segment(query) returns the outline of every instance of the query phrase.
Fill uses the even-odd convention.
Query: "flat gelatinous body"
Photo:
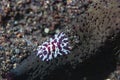
[[[57,57],[58,55],[62,55],[70,53],[70,49],[69,42],[67,35],[65,33],[61,32],[61,33],[56,34],[51,38],[42,44],[43,45],[38,46],[38,47],[37,51],[38,49],[37,56],[39,56],[39,58],[43,61],[48,61],[52,59]]]

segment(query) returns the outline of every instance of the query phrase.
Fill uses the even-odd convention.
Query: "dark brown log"
[[[14,76],[14,79],[12,80],[40,80],[44,79],[51,74],[57,69],[61,67],[62,69],[59,70],[66,69],[67,66],[69,71],[70,70],[68,66],[70,66],[70,68],[74,69],[79,65],[84,63],[90,60],[94,56],[105,55],[106,57],[112,54],[113,55],[115,55],[113,54],[119,50],[115,50],[115,52],[114,53],[114,48],[117,47],[117,44],[120,40],[120,14],[119,16],[120,10],[120,4],[118,0],[104,0],[96,1],[98,0],[93,0],[92,4],[90,4],[89,8],[82,14],[76,17],[68,23],[67,24],[72,30],[70,31],[72,31],[69,35],[72,37],[76,35],[79,39],[79,43],[76,43],[75,40],[77,40],[73,38],[73,40],[71,39],[72,43],[72,44],[74,48],[70,54],[65,56],[61,56],[51,61],[47,62],[40,61],[39,58],[34,55],[34,53],[32,54],[25,60],[15,69],[10,71],[9,75],[7,75],[8,77],[12,75]],[[72,28],[71,26],[72,24]],[[74,29],[73,27],[74,25]],[[67,33],[69,33],[68,31]]]

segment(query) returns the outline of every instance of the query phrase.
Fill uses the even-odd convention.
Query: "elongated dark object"
[[[25,60],[15,69],[11,70],[9,73],[5,74],[5,78],[6,76],[8,80],[37,80],[37,78],[39,78],[38,80],[42,79],[43,78],[51,73],[51,71],[55,70],[58,66],[68,64],[68,63],[71,64],[72,67],[74,67],[82,62],[86,59],[88,59],[92,56],[97,55],[100,49],[99,49],[100,47],[105,45],[105,41],[114,41],[115,36],[117,35],[120,30],[120,26],[119,19],[120,15],[119,14],[119,4],[117,1],[119,0],[105,0],[110,3],[108,4],[107,5],[105,1],[105,3],[99,2],[96,4],[91,4],[93,5],[89,8],[88,9],[86,13],[76,18],[78,22],[78,23],[72,22],[81,26],[74,26],[78,29],[71,31],[75,31],[72,33],[78,34],[76,35],[80,37],[80,40],[81,44],[77,44],[77,46],[70,54],[63,56],[58,57],[52,60],[47,62],[45,61],[41,61],[34,53],[32,54]],[[25,76],[24,79],[19,79],[22,77],[20,76]],[[72,24],[73,23],[69,24],[68,25],[68,26]],[[114,48],[113,46],[112,48],[108,48],[110,49]],[[73,35],[72,35],[70,36],[75,36]],[[71,28],[70,26],[69,28]],[[113,44],[114,46],[114,43]]]
[[[9,80],[22,80],[26,78],[27,78],[26,75],[27,72],[32,68],[33,68],[34,65],[35,67],[34,62],[37,62],[37,58],[35,54],[31,54],[28,58],[23,61],[17,68],[13,69],[12,69],[7,73],[3,75],[5,77]]]

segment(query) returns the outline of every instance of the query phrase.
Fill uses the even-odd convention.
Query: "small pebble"
[[[58,29],[57,28],[55,32],[58,33],[61,31]]]
[[[9,56],[10,54],[11,53],[7,51],[6,54],[6,56]]]
[[[7,58],[6,63],[9,63],[11,61],[8,59]]]
[[[15,69],[17,65],[17,63],[14,63],[13,65],[13,69]]]
[[[15,53],[19,54],[20,53],[20,49],[15,49]]]
[[[18,23],[18,21],[15,21],[14,24],[17,25]]]
[[[17,38],[21,38],[22,37],[22,33],[18,33],[17,36]]]
[[[105,79],[108,80],[112,80],[110,79]]]
[[[22,0],[21,0],[17,2],[17,5],[22,4]]]
[[[49,28],[45,28],[44,31],[45,33],[49,33]]]
[[[16,61],[16,57],[13,55],[10,60],[11,60],[12,64],[13,63]]]
[[[0,45],[0,50],[4,50],[5,49],[1,46]]]
[[[20,58],[22,58],[21,54],[19,57]]]

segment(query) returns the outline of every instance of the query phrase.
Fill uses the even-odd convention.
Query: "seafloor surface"
[[[15,69],[19,75],[17,77],[23,76],[25,74],[24,79],[26,80],[82,80],[120,80],[120,0],[0,0],[0,76],[0,80],[8,79],[9,80],[17,80],[18,78],[13,79],[11,75],[7,76],[5,75],[8,73]],[[55,34],[60,32],[64,32],[68,35],[72,49],[71,53],[68,55],[59,57],[49,62],[43,62],[37,57],[33,55],[36,51],[37,47],[48,39]],[[31,69],[27,68],[29,65]]]

